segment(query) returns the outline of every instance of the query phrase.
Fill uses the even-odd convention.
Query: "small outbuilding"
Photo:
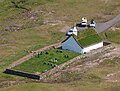
[[[69,50],[80,53],[85,53],[91,51],[91,50],[103,47],[103,42],[102,38],[98,35],[94,28],[88,28],[88,29],[80,31],[78,31],[77,36],[75,35],[74,34],[68,37],[63,41],[61,47],[63,48],[61,49],[68,50]]]

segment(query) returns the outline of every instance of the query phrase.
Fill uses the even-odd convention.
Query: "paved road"
[[[113,19],[103,23],[96,23],[96,25],[95,30],[98,32],[96,33],[100,33],[106,30],[114,25],[119,22],[120,22],[120,14],[118,15],[114,18]],[[78,31],[82,31],[83,30],[88,28],[86,27],[77,27]]]
[[[96,24],[96,28],[95,28],[98,33],[100,33],[111,27],[117,23],[120,22],[120,14],[116,16],[116,17],[109,21],[104,23],[98,23]]]

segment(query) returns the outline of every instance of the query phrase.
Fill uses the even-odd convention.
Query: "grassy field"
[[[66,73],[64,77],[58,80],[61,80],[66,83],[56,83],[52,84],[48,83],[30,83],[24,84],[13,86],[6,88],[0,89],[0,91],[17,91],[15,90],[20,91],[22,90],[27,91],[47,91],[45,90],[50,91],[69,91],[67,90],[72,91],[119,91],[120,89],[120,83],[115,83],[106,81],[105,76],[109,73],[111,73],[115,71],[119,71],[120,69],[120,64],[119,60],[120,60],[119,58],[114,58],[116,59],[106,61],[98,66],[98,67],[93,68],[83,72],[83,73],[74,72],[72,73]],[[119,79],[119,76],[118,77]]]
[[[119,44],[120,44],[120,23],[116,24],[113,28],[118,28],[115,30],[111,29],[111,28],[108,30],[100,34],[102,38],[106,41],[108,41],[112,43]]]
[[[18,59],[26,55],[27,54],[29,54],[23,50],[32,51],[33,51],[33,50],[41,48],[49,44],[52,44],[60,41],[60,40],[62,41],[64,37],[63,35],[65,34],[61,33],[55,32],[50,31],[46,33],[45,33],[44,29],[43,31],[41,30],[42,31],[37,30],[31,31],[31,29],[27,29],[29,30],[21,31],[13,32],[9,35],[5,35],[7,36],[2,38],[6,38],[5,39],[2,44],[3,46],[0,47],[1,52],[2,51],[0,59],[0,66],[1,70],[0,68],[1,73],[0,74],[1,74],[0,78],[4,80],[4,77],[7,78],[3,75],[6,75],[2,73],[7,66]],[[43,34],[40,32],[44,32]],[[32,34],[34,33],[35,35]],[[59,37],[58,35],[59,33]],[[8,77],[7,79],[9,79]]]
[[[25,9],[17,8],[11,3],[11,1],[15,1],[16,2],[21,0],[0,0],[0,52],[0,81],[9,80],[15,80],[26,79],[16,76],[14,76],[2,73],[8,65],[22,57],[28,54],[29,53],[24,52],[24,50],[33,51],[43,47],[54,43],[59,42],[65,39],[64,33],[59,32],[59,30],[63,28],[66,25],[70,26],[70,27],[74,25],[75,22],[78,23],[81,21],[81,17],[85,17],[84,16],[90,20],[93,19],[97,22],[103,22],[108,20],[119,14],[120,10],[120,4],[119,0],[97,0],[99,1],[93,0],[41,0],[26,0],[25,4],[20,3],[19,5],[24,8],[30,9],[30,11],[26,11]],[[34,91],[32,90],[41,91],[45,91],[49,89],[51,91],[57,91],[61,90],[65,91],[69,89],[69,91],[75,91],[79,90],[88,91],[97,91],[115,91],[119,90],[119,83],[114,83],[104,82],[97,85],[88,81],[84,80],[82,84],[80,80],[66,84],[43,84],[35,83],[19,85],[13,86],[8,88],[0,89],[2,91],[14,91],[23,89],[25,91]],[[104,33],[100,35],[107,41],[110,41],[119,44],[120,42],[119,31],[107,31],[108,37],[106,38]],[[109,35],[113,35],[115,37],[110,37]],[[58,25],[54,25],[55,22]],[[120,27],[120,25],[117,25],[117,27]],[[47,88],[45,87],[48,86]]]
[[[107,33],[106,31],[107,37],[105,37],[105,39],[113,43],[120,44],[120,31],[108,31]]]
[[[70,51],[58,49],[51,49],[47,51],[46,51],[41,54],[39,54],[33,58],[17,66],[11,69],[13,69],[23,71],[32,73],[39,72],[41,73],[51,69],[57,66],[58,65],[59,65],[77,56],[81,54],[77,53],[75,53]]]
[[[42,83],[44,84],[39,83],[25,84],[20,85],[16,86],[12,86],[8,88],[2,89],[0,91],[21,91],[21,89],[24,89],[24,91],[47,91],[45,90],[50,91],[62,91],[60,90],[64,91],[68,91],[66,90],[73,91],[81,91],[79,90],[86,91],[97,91],[95,90],[102,91],[118,91],[120,90],[119,87],[120,85],[117,83],[107,83],[107,82],[103,84],[96,84],[87,82],[82,85],[80,82],[73,82],[75,83],[65,84],[53,84],[55,85],[51,84],[46,84]],[[104,89],[101,89],[102,88]]]

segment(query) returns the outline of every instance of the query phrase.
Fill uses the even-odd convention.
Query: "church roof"
[[[97,33],[94,28],[90,28],[80,31],[79,30],[77,36],[73,35],[70,36],[72,36],[74,37],[77,42],[81,47],[85,47],[90,45],[98,43],[102,41],[102,39]],[[70,35],[69,37],[65,40],[62,42],[65,42],[68,38],[69,40]]]
[[[76,36],[74,36],[76,40],[77,40],[81,47],[83,47],[97,43],[102,41],[102,39],[97,33],[94,28],[90,28],[80,31],[78,31],[78,35]]]

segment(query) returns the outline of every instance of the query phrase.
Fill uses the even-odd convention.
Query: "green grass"
[[[57,66],[58,65],[59,65],[77,56],[78,55],[80,54],[76,53],[66,50],[55,49],[51,49],[47,51],[42,53],[40,56],[40,54],[36,56],[36,57],[29,60],[11,69],[13,69],[23,71],[32,73],[39,72],[44,72],[45,70],[49,70]]]
[[[23,31],[9,32],[5,34],[7,35],[1,36],[0,35],[1,39],[5,39],[4,41],[0,41],[1,44],[4,45],[2,44],[7,44],[7,46],[0,46],[0,51],[2,51],[0,56],[0,78],[1,80],[8,79],[6,74],[2,73],[8,65],[9,65],[13,62],[28,54],[28,53],[23,50],[33,51],[37,49],[39,49],[45,46],[56,43],[57,42],[58,42],[62,41],[65,37],[63,33],[59,33],[55,30],[60,28],[58,27],[60,26],[53,26],[55,27],[46,28],[42,29],[44,28],[38,28],[22,30]],[[11,76],[11,78],[15,79],[19,79],[15,77],[16,76]]]
[[[97,43],[101,42],[102,40],[102,38],[97,34],[93,35],[91,35],[87,37],[83,38],[79,40],[78,41],[81,46],[84,47]]]
[[[88,28],[88,29],[81,31],[79,31],[77,36],[74,37],[77,39],[79,44],[83,47],[91,45],[102,41],[102,39],[97,33],[94,28]]]
[[[7,32],[9,31],[2,33],[4,34],[0,36],[0,81],[3,80],[17,80],[22,78],[14,76],[13,76],[2,73],[8,65],[9,65],[20,58],[28,54],[24,52],[25,49],[29,51],[30,50],[34,51],[35,50],[54,43],[62,41],[65,38],[64,33],[60,33],[59,30],[63,28],[65,24],[71,27],[72,26],[74,25],[74,22],[80,22],[82,17],[85,17],[90,20],[90,19],[94,19],[96,22],[101,21],[101,22],[106,21],[119,14],[120,10],[119,0],[110,0],[106,5],[105,0],[97,0],[99,1],[93,0],[88,0],[90,1],[84,0],[51,0],[27,0],[27,2],[20,5],[26,8],[31,8],[31,12],[43,11],[43,14],[39,13],[38,14],[34,13],[32,13],[32,17],[33,15],[37,21],[36,22],[32,20],[31,19],[31,15],[28,14],[28,12],[23,13],[24,10],[22,9],[15,8],[11,2],[12,1],[21,1],[19,0],[0,0],[0,33],[1,35],[1,30],[7,27],[15,24],[21,26],[19,31]],[[48,20],[50,19],[51,21],[56,20],[64,21],[64,23],[60,24],[57,26],[53,26],[45,25],[43,21]],[[114,39],[113,42],[115,41],[119,41],[119,36],[117,32],[117,34],[118,38]],[[8,45],[1,46],[1,44],[6,44]],[[51,15],[50,12],[54,12]]]
[[[69,72],[65,74],[65,76],[60,79],[66,83],[56,83],[52,84],[48,83],[31,83],[21,84],[14,86],[9,87],[0,89],[0,91],[22,91],[20,90],[29,91],[47,91],[45,90],[50,91],[68,91],[66,90],[73,91],[120,91],[120,82],[116,83],[111,82],[107,82],[104,78],[106,75],[110,73],[115,71],[119,71],[120,69],[120,63],[116,64],[112,63],[111,62],[112,66],[109,66],[107,65],[108,61],[105,61],[104,64],[100,64],[98,67],[92,68],[86,71],[84,71],[80,73],[79,72],[73,73],[75,72],[71,73]],[[116,58],[110,61],[112,61],[113,62],[120,59],[120,58]]]
[[[83,86],[82,84],[78,82],[74,83],[76,82],[72,83],[66,84],[56,84],[52,85],[54,84],[40,83],[31,83],[33,84],[29,83],[20,85],[13,86],[6,88],[1,89],[0,91],[22,91],[20,90],[29,91],[68,91],[66,90],[73,91],[97,91],[95,90],[100,91],[119,91],[120,89],[119,87],[120,85],[119,83],[107,83],[107,82],[103,84],[95,84],[84,82]]]
[[[105,40],[116,44],[120,44],[120,30],[115,31],[109,30],[110,31],[106,31],[106,35],[108,36],[105,36],[105,32],[101,33],[101,35],[104,39]]]
[[[76,37],[78,40],[86,37],[92,35],[97,34],[97,33],[94,28],[89,28],[82,31],[79,31],[78,34],[78,36]]]

